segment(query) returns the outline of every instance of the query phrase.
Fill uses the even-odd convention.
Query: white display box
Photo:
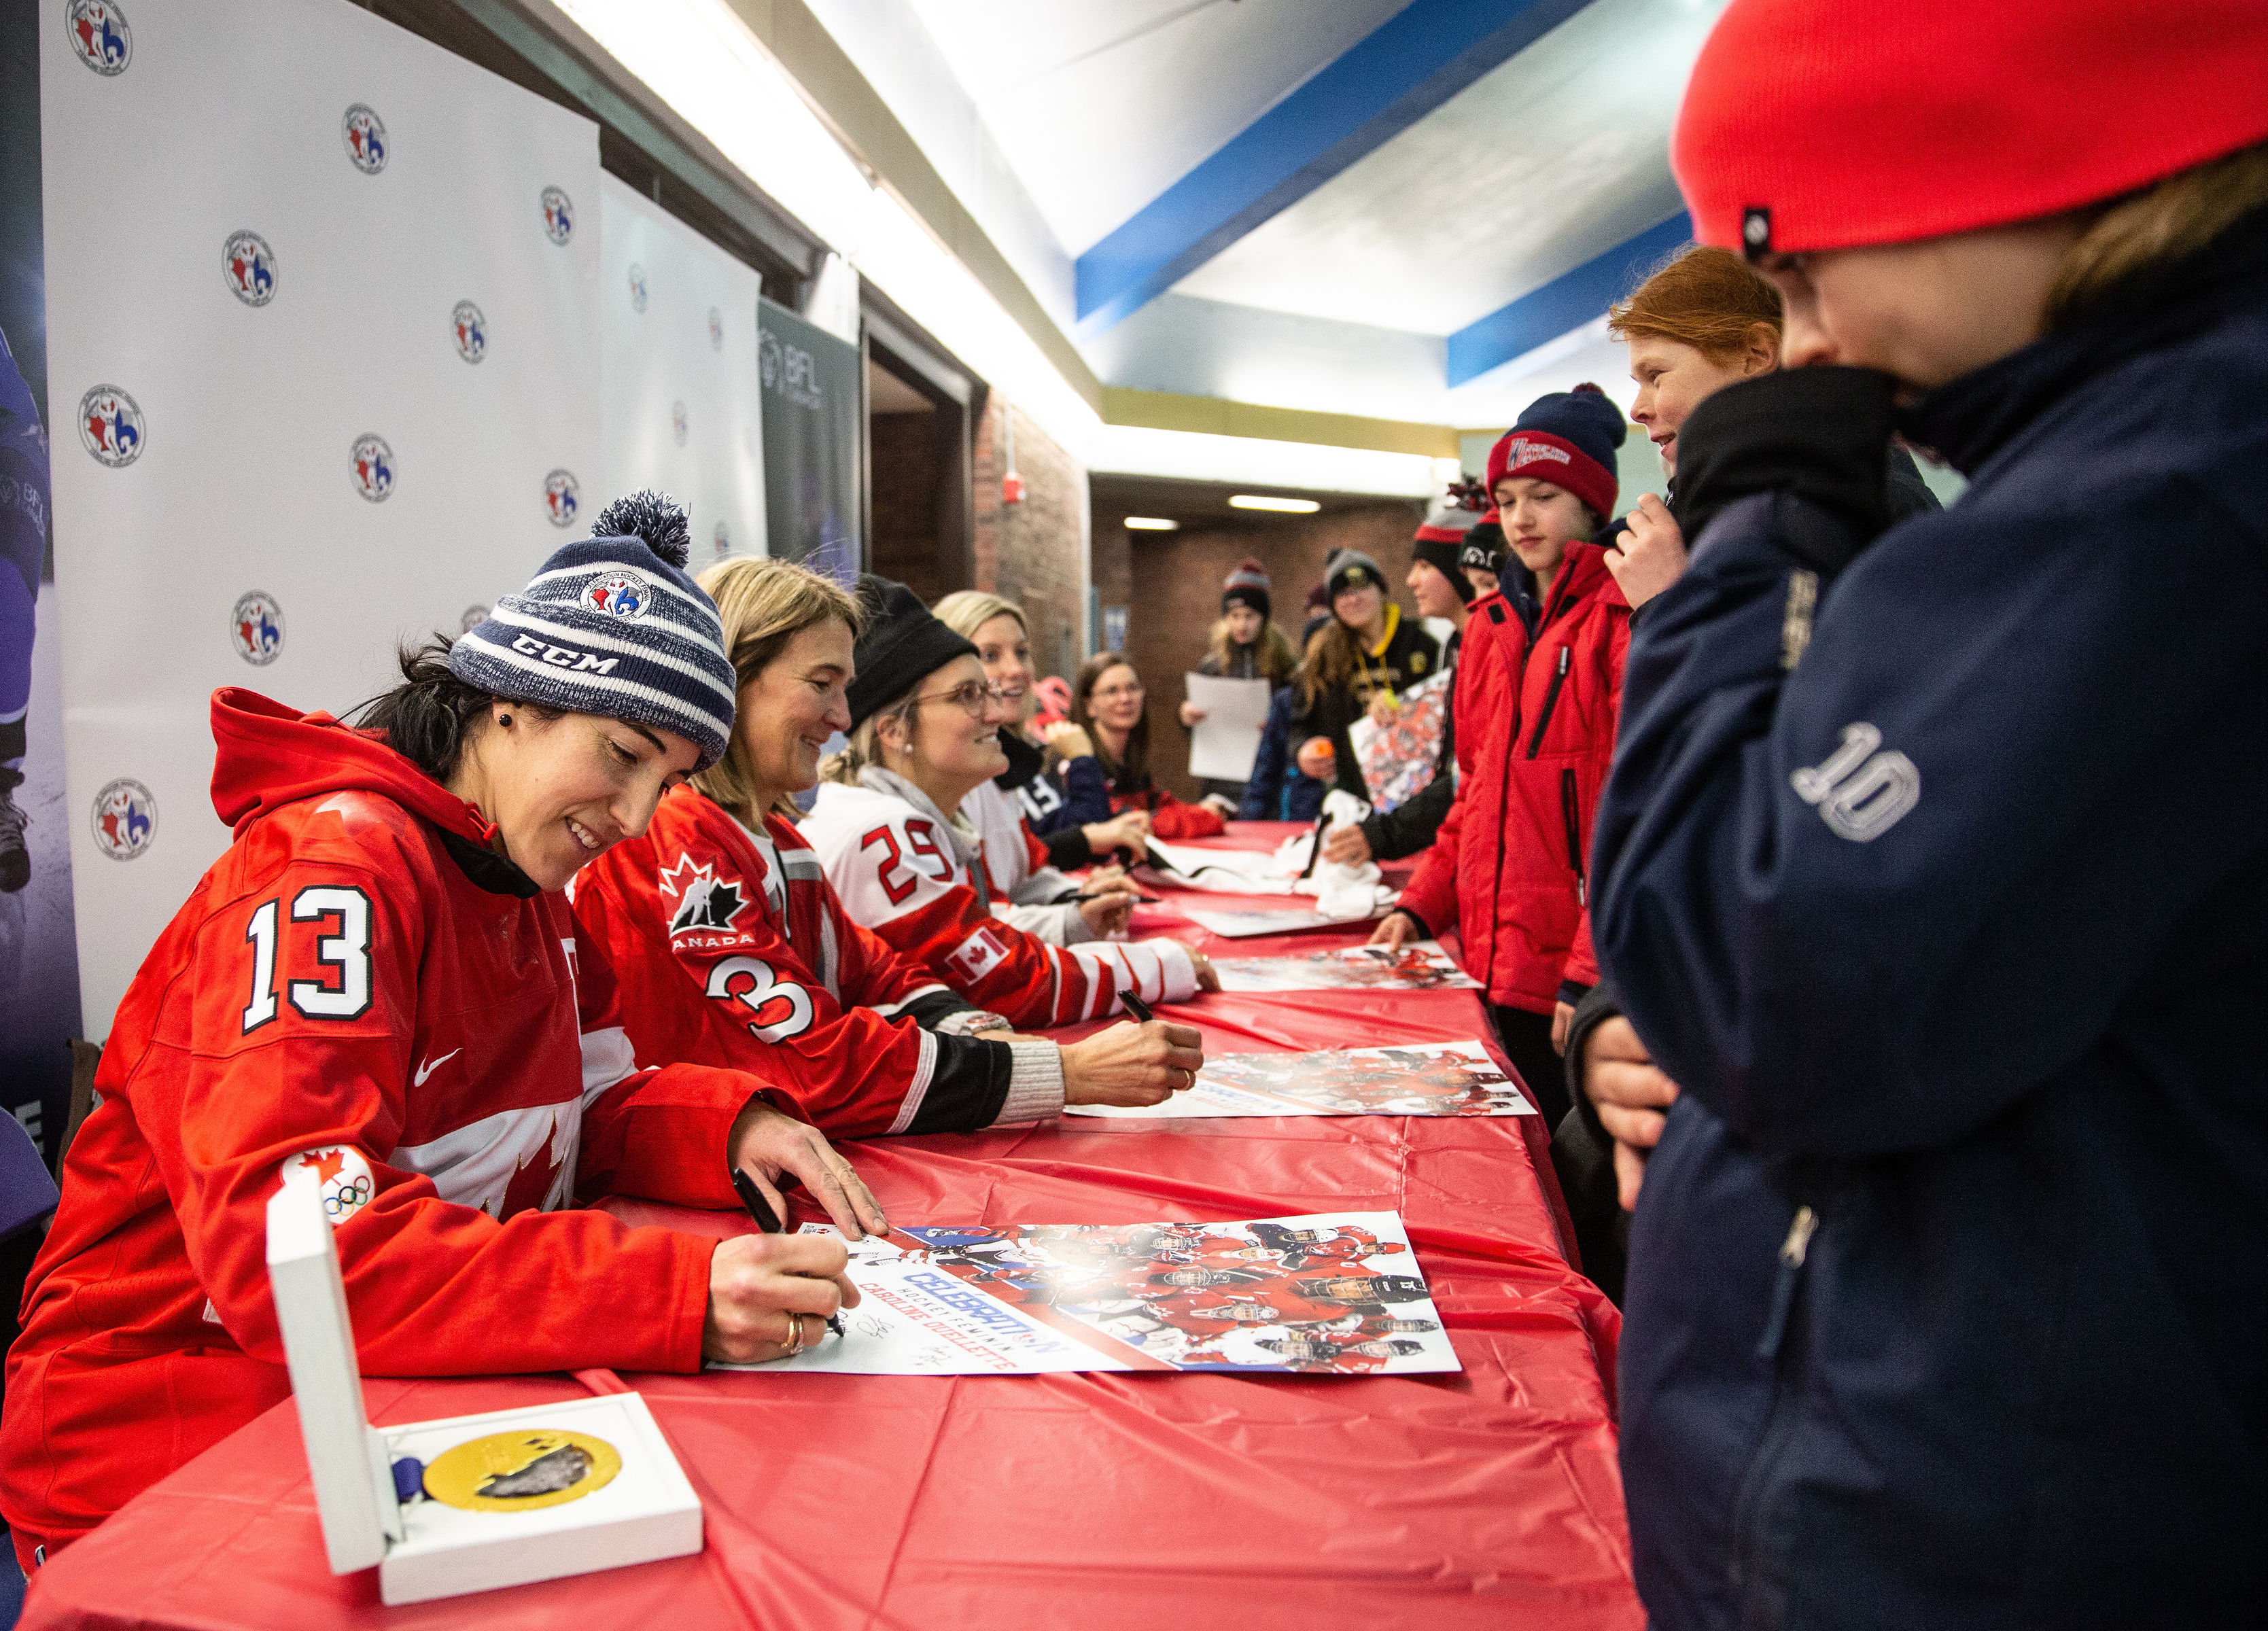
[[[642,1398],[630,1392],[374,1429],[367,1422],[343,1287],[320,1186],[294,1175],[269,1203],[267,1260],[330,1568],[337,1575],[377,1566],[381,1599],[392,1606],[698,1553],[703,1547],[702,1506]],[[600,1439],[620,1457],[620,1471],[585,1496],[519,1510],[468,1510],[431,1498],[398,1499],[393,1466],[406,1458],[431,1466],[453,1449],[486,1436],[543,1431]]]

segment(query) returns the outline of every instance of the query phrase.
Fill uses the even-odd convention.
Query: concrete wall
[[[1310,516],[1167,533],[1129,533],[1120,515],[1098,510],[1094,517],[1096,578],[1105,604],[1113,599],[1105,563],[1116,551],[1127,555],[1125,600],[1130,609],[1127,651],[1149,688],[1153,769],[1164,783],[1182,797],[1195,797],[1195,782],[1186,775],[1186,752],[1176,714],[1185,694],[1184,677],[1204,655],[1208,634],[1219,613],[1222,580],[1246,555],[1258,558],[1270,572],[1274,619],[1296,643],[1304,617],[1303,595],[1322,579],[1322,562],[1330,549],[1358,548],[1376,559],[1410,619],[1416,607],[1400,584],[1409,565],[1410,539],[1422,517],[1419,504],[1387,501]]]

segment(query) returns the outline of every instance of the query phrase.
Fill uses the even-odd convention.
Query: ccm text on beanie
[[[685,512],[666,496],[648,490],[615,501],[599,516],[593,538],[556,550],[521,594],[500,597],[488,617],[453,644],[448,665],[458,680],[498,696],[671,730],[696,744],[702,769],[721,758],[734,721],[737,682],[713,602],[685,572],[689,540]]]

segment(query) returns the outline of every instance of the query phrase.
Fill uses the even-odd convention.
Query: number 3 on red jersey
[[[360,888],[349,885],[308,885],[293,895],[289,916],[295,922],[316,922],[315,959],[324,973],[316,980],[290,980],[284,992],[292,1007],[305,1018],[330,1020],[357,1019],[371,1008],[372,997],[370,958],[372,930],[371,901]],[[264,901],[250,915],[245,937],[254,949],[250,1000],[242,1012],[242,1032],[247,1034],[276,1018],[280,1010],[275,976],[279,934],[279,899]]]

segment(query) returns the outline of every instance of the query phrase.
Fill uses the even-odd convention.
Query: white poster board
[[[247,685],[298,707],[343,712],[390,684],[397,640],[460,627],[587,525],[599,449],[597,143],[594,125],[341,0],[144,0],[70,7],[40,7],[48,356],[65,738],[85,1035],[99,1039],[142,957],[230,838],[210,807],[210,693]]]
[[[1268,680],[1219,678],[1191,672],[1185,674],[1188,702],[1205,710],[1205,717],[1192,728],[1189,772],[1192,777],[1237,782],[1248,780],[1265,726],[1273,690]]]
[[[760,275],[696,234],[610,174],[601,178],[600,313],[603,495],[593,504],[646,486],[668,492],[689,514],[693,570],[729,555],[766,554],[757,310]]]

